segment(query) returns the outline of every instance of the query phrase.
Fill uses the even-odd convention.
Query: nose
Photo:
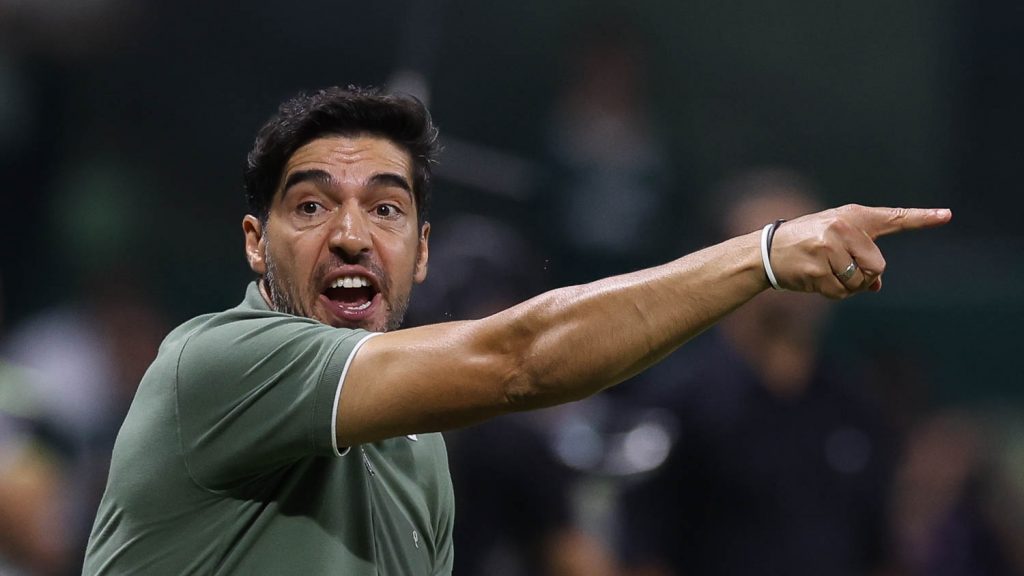
[[[369,227],[366,219],[366,215],[359,206],[342,205],[335,216],[336,223],[330,237],[330,243],[332,250],[339,252],[342,256],[351,258],[358,257],[361,253],[369,251],[372,246]]]

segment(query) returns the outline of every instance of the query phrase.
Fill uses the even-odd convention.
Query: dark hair
[[[438,132],[422,102],[413,96],[381,93],[376,89],[350,86],[346,89],[333,87],[320,90],[311,95],[300,94],[282,103],[276,115],[266,122],[258,133],[253,148],[248,154],[244,178],[244,188],[249,212],[265,222],[285,165],[294,152],[306,144],[320,137],[333,135],[350,136],[361,134],[383,136],[409,153],[413,164],[413,192],[420,225],[426,221],[429,206],[432,168],[440,151]]]

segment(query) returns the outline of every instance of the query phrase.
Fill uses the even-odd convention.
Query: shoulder
[[[278,351],[300,348],[319,341],[336,342],[352,331],[330,327],[310,319],[268,311],[237,307],[223,312],[199,317],[181,326],[168,337],[167,342],[177,354],[180,367],[204,370],[220,364],[230,364],[234,361],[256,361]]]
[[[358,344],[371,335],[366,331],[332,327],[311,319],[241,306],[218,314],[198,318],[180,328],[169,340],[165,362],[174,375],[173,386],[179,403],[199,412],[208,409],[207,403],[233,404],[254,401],[273,390],[293,399],[309,394],[324,402],[334,398],[342,374]],[[324,397],[315,392],[323,388]]]
[[[365,331],[334,328],[311,319],[250,307],[244,303],[226,311],[196,317],[175,328],[162,343],[156,360],[150,370],[152,377],[171,383],[179,399],[195,397],[204,401],[219,390],[226,394],[236,393],[238,384],[248,389],[255,381],[266,383],[283,379],[316,382],[323,371],[340,373],[347,357],[360,339],[367,335]],[[338,363],[337,369],[328,369]]]

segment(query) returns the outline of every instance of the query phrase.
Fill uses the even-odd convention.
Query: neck
[[[266,282],[262,276],[257,282],[258,287],[259,291],[265,302],[271,310],[274,310],[273,302],[266,288]]]

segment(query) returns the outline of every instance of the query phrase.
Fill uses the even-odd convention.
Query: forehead
[[[328,171],[339,181],[354,179],[362,180],[377,173],[392,172],[403,176],[412,181],[412,163],[409,153],[387,138],[371,135],[355,135],[353,136],[327,136],[315,139],[305,144],[295,151],[285,164],[281,180],[282,184],[291,173],[296,171],[316,169]]]

